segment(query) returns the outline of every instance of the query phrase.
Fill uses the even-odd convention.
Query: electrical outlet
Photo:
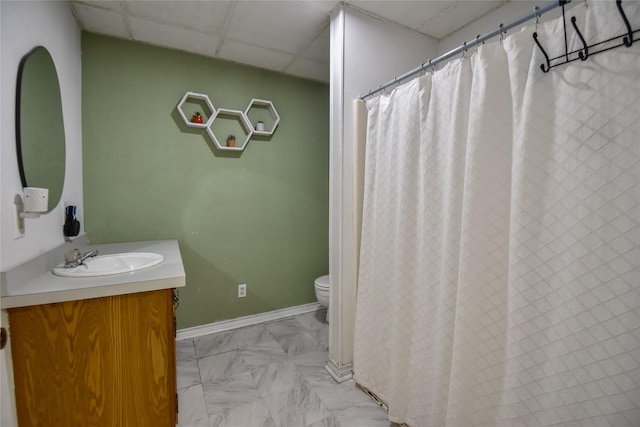
[[[238,287],[238,298],[246,297],[246,284],[239,284]]]

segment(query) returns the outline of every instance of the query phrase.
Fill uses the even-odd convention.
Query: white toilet
[[[330,288],[329,275],[325,275],[315,279],[314,284],[315,292],[318,303],[322,306],[328,308],[329,306],[329,300]],[[327,311],[327,321],[329,321],[328,310]]]

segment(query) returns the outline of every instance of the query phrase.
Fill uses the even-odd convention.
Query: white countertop
[[[158,265],[137,271],[98,277],[68,278],[54,275],[49,266],[43,271],[15,274],[11,277],[3,276],[4,280],[0,295],[0,308],[4,309],[101,297],[181,287],[185,287],[185,274],[177,240],[153,241],[90,245],[79,248],[84,252],[97,249],[100,255],[127,252],[152,252],[162,254],[165,260]],[[34,264],[34,268],[42,268]],[[60,264],[65,260],[60,259]]]

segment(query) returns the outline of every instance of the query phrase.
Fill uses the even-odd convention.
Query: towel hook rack
[[[575,16],[571,17],[571,23],[580,40],[583,47],[570,51],[567,45],[567,40],[566,25],[563,25],[564,31],[565,47],[565,51],[560,55],[550,58],[540,42],[537,31],[533,33],[533,39],[545,57],[545,63],[540,65],[541,70],[546,74],[551,68],[572,62],[578,59],[585,61],[591,56],[622,46],[630,47],[634,41],[634,33],[640,31],[640,29],[633,30],[621,4],[623,0],[616,0],[615,3],[626,28],[625,32],[609,39],[590,44],[589,45],[577,25]],[[607,46],[608,43],[622,39],[621,43],[611,46]],[[567,0],[559,0],[563,8],[563,24],[565,24],[564,17],[564,4]],[[590,49],[604,45],[606,47],[595,50]],[[577,53],[577,57],[573,54]]]
[[[539,33],[535,32],[533,34],[533,38],[535,42],[543,54],[545,58],[546,64],[541,64],[540,66],[541,70],[545,73],[548,73],[551,68],[550,60],[548,55],[545,50],[542,46],[538,39],[538,34]]]
[[[616,5],[619,12],[626,27],[627,31],[627,36],[622,39],[624,44],[626,47],[630,47],[633,43],[633,32],[631,28],[630,24],[623,9],[621,4],[621,0],[616,0]]]
[[[589,47],[579,29],[576,23],[576,17],[572,15],[571,22],[574,29],[578,35],[583,45],[583,50],[579,51],[578,53],[578,57],[579,57],[581,61],[586,61],[589,55],[588,47]]]

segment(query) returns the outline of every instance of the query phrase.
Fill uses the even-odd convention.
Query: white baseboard
[[[205,335],[253,325],[271,321],[278,320],[306,313],[313,312],[321,308],[320,304],[316,302],[288,308],[227,320],[212,323],[178,330],[176,336],[176,340],[181,340],[190,339]]]

